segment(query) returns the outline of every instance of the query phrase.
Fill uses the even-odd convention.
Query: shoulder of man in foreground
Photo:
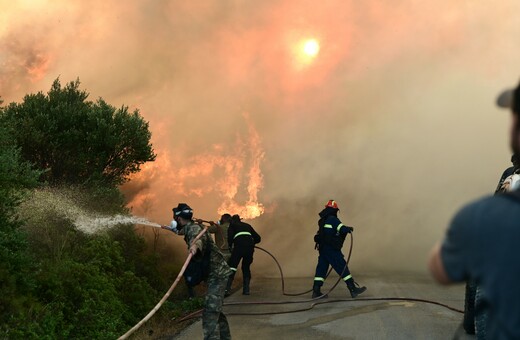
[[[443,241],[434,247],[430,256],[429,263],[429,267],[433,276],[439,283],[446,284],[454,282],[461,282],[467,279],[470,268],[471,259],[475,257],[480,250],[477,245],[497,223],[507,217],[506,212],[512,209],[517,210],[520,217],[520,200],[518,203],[503,195],[496,196],[487,196],[471,203],[463,207],[453,218],[447,230]]]

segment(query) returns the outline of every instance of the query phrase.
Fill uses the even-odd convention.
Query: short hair
[[[222,215],[220,220],[222,221],[220,222],[230,222],[231,218],[231,215],[227,213],[226,213]]]

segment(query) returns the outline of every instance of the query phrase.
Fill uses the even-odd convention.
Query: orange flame
[[[228,213],[232,214],[238,214],[245,219],[253,219],[264,213],[264,205],[258,201],[258,193],[263,187],[263,176],[260,168],[265,156],[260,136],[251,122],[248,115],[244,113],[244,118],[248,126],[247,141],[243,136],[238,135],[234,146],[214,145],[211,150],[184,160],[172,159],[171,153],[165,153],[157,150],[158,155],[156,161],[142,166],[141,172],[133,176],[129,185],[138,186],[154,182],[179,194],[190,196],[204,197],[210,194],[217,194],[223,201],[217,210],[218,214]],[[154,195],[149,194],[143,189],[132,200],[127,206],[139,208],[145,200],[155,199]]]
[[[219,214],[227,213],[238,214],[243,218],[248,219],[253,219],[264,213],[264,207],[258,200],[258,193],[263,186],[263,177],[260,166],[265,156],[265,153],[262,147],[260,137],[250,121],[248,116],[244,115],[249,125],[249,137],[250,135],[249,146],[251,165],[248,174],[248,184],[247,186],[248,198],[247,202],[243,205],[238,204],[234,199],[237,191],[237,187],[230,187],[231,190],[224,191],[224,195],[229,199],[223,203],[218,210]]]

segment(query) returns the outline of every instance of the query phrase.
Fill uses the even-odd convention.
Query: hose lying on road
[[[122,336],[117,339],[120,340],[126,339],[152,317],[159,309],[162,305],[168,298],[179,282],[183,275],[187,267],[193,256],[194,255],[190,252],[176,279],[166,293],[153,309],[139,322]],[[207,225],[196,237],[192,242],[192,244],[199,240],[208,229]]]
[[[335,284],[322,296],[313,299],[297,300],[275,301],[230,302],[227,302],[222,305],[227,306],[262,305],[282,305],[307,303],[312,302],[309,306],[303,308],[284,311],[256,312],[230,312],[225,314],[232,316],[259,316],[285,314],[308,311],[319,305],[331,303],[344,302],[389,301],[418,302],[440,306],[458,313],[464,313],[464,311],[436,301],[425,299],[402,297],[389,297],[367,298],[359,298],[353,299],[349,298],[341,299],[325,300],[326,295],[330,294],[337,286],[341,280],[343,275],[340,275]],[[255,247],[270,256],[275,262],[279,270],[282,288],[282,294],[286,296],[298,296],[310,293],[313,289],[300,293],[294,293],[292,294],[285,292],[285,280],[282,267],[274,255],[268,251],[260,247]],[[202,310],[198,310],[178,320],[180,322],[188,320],[197,317],[201,314]],[[353,238],[351,233],[351,239],[350,250],[346,261],[348,266],[351,257],[353,246]],[[329,270],[328,276],[332,270]],[[343,273],[346,269],[347,265],[343,271]]]
[[[350,248],[345,267],[335,284],[330,288],[328,292],[321,296],[313,299],[281,301],[232,302],[222,304],[226,306],[253,305],[277,305],[298,304],[311,302],[310,306],[294,310],[272,312],[254,312],[226,313],[229,315],[254,316],[284,314],[307,311],[312,309],[316,306],[324,304],[340,302],[387,301],[406,301],[427,303],[440,306],[456,312],[463,313],[463,311],[439,302],[424,299],[412,298],[391,297],[383,298],[368,298],[346,299],[323,300],[327,294],[330,294],[337,286],[341,280],[343,275],[346,270],[351,257],[353,246],[353,238],[351,233],[351,241]],[[126,339],[137,330],[153,316],[160,308],[170,295],[180,281],[193,256],[190,252],[177,277],[167,292],[152,310],[139,322],[122,336],[117,339],[122,340]],[[310,293],[313,289],[300,293],[289,293],[285,292],[285,280],[282,267],[274,255],[268,251],[260,247],[255,247],[270,256],[275,262],[279,270],[282,284],[282,294],[286,296],[298,296]],[[202,311],[201,309],[182,318],[177,322],[185,321],[199,316]],[[192,242],[197,242],[208,229],[207,225],[197,236]],[[208,222],[203,220],[197,220],[201,222]],[[328,277],[332,269],[327,274]]]

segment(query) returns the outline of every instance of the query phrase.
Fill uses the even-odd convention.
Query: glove
[[[354,228],[349,226],[347,226],[348,232],[351,233],[354,231]]]
[[[317,233],[314,237],[314,242],[316,243],[320,243],[320,235],[318,234]]]

